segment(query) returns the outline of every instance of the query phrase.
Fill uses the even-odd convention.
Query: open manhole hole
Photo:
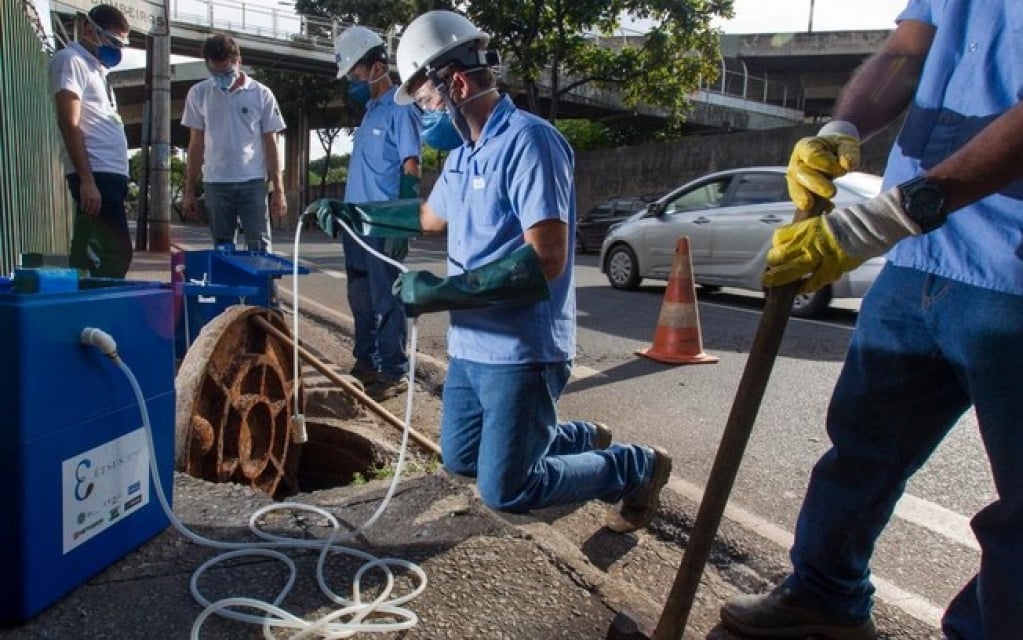
[[[184,357],[176,379],[177,403],[175,463],[178,470],[208,481],[241,483],[281,500],[296,493],[348,485],[360,476],[365,478],[396,457],[396,452],[359,404],[327,378],[316,374],[294,380],[291,348],[272,333],[263,330],[261,323],[268,323],[283,334],[288,330],[278,312],[263,308],[239,306],[230,307],[205,326]],[[291,438],[291,417],[297,411],[306,415],[307,442],[298,446]],[[296,384],[302,407],[294,406]],[[352,384],[362,387],[356,380],[346,376]]]

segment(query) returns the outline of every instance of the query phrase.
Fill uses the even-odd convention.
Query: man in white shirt
[[[107,70],[121,62],[121,50],[128,42],[129,25],[123,13],[113,6],[100,4],[76,18],[78,39],[54,55],[49,68],[50,88],[55,100],[57,119],[63,142],[63,156],[67,181],[76,206],[69,260],[72,267],[86,270],[96,277],[123,278],[129,269],[133,253],[125,208],[128,186],[127,142],[123,123],[116,109],[116,101],[107,81]]]
[[[271,215],[280,219],[287,212],[276,135],[286,127],[272,90],[242,72],[240,48],[230,35],[214,34],[205,41],[202,52],[211,77],[190,87],[181,123],[191,130],[186,163],[186,180],[182,203],[185,214],[194,219],[197,212],[196,188],[201,175],[214,245],[232,242],[240,219],[248,250],[265,251],[271,242],[267,215],[267,178],[272,182],[272,198],[269,209]]]

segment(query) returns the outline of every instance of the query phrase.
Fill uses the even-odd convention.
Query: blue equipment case
[[[172,279],[175,295],[175,351],[177,358],[181,359],[202,328],[229,306],[243,304],[277,308],[274,280],[293,273],[294,266],[292,262],[268,253],[236,250],[232,244],[223,244],[212,250],[189,251],[172,254]],[[309,272],[307,268],[299,266],[298,273],[303,275]]]
[[[80,280],[75,291],[50,284],[61,279],[17,272],[14,279],[27,278],[29,294],[15,292],[26,288],[0,286],[0,385],[5,413],[0,434],[0,510],[7,520],[0,530],[0,563],[5,577],[0,583],[0,622],[23,622],[165,529],[169,523],[155,495],[148,466],[149,458],[138,401],[124,373],[97,349],[79,342],[83,327],[99,327],[115,338],[120,356],[136,376],[147,403],[161,480],[170,501],[173,487],[175,392],[171,288],[155,283],[92,279]]]

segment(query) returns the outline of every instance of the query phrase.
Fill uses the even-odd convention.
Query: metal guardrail
[[[315,48],[332,51],[334,38],[346,28],[355,23],[337,20],[298,15],[290,3],[280,2],[275,6],[239,0],[170,0],[169,21],[244,34],[289,42],[300,41]],[[374,29],[388,44],[389,53],[393,53],[396,40],[395,33]]]
[[[720,60],[720,76],[714,83],[701,82],[699,88],[704,91],[787,108],[802,111],[805,104],[805,94],[800,90],[792,87],[787,83],[769,81],[767,77],[759,77],[750,74],[742,58],[722,58]]]

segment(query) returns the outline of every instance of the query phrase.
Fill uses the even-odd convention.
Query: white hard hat
[[[334,41],[335,60],[338,67],[337,79],[347,75],[356,64],[368,53],[374,48],[383,46],[384,42],[380,36],[370,29],[362,26],[352,26],[347,29],[337,36]]]
[[[428,66],[442,66],[448,62],[444,54],[451,52],[468,43],[477,43],[476,52],[482,51],[489,42],[491,36],[479,29],[465,17],[455,12],[437,10],[422,14],[410,23],[403,33],[397,46],[396,59],[398,71],[402,83],[395,95],[395,102],[399,104],[408,104],[414,100],[408,92],[410,83],[419,71]],[[476,64],[485,64],[485,59],[481,56],[476,60]]]

